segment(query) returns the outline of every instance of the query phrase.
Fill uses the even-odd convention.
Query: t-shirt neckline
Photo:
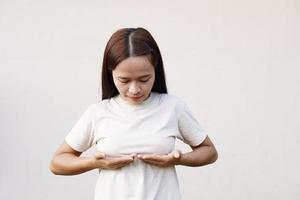
[[[121,107],[125,109],[130,110],[130,111],[143,109],[147,107],[152,103],[154,99],[154,95],[155,95],[152,91],[149,95],[149,97],[145,100],[139,104],[132,104],[123,99],[120,95],[119,93],[115,98],[114,97],[116,103]]]

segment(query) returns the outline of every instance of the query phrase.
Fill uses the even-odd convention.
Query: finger
[[[169,157],[166,155],[145,155],[140,159],[144,160],[155,161],[161,162],[164,162],[169,160]]]
[[[157,156],[154,154],[140,154],[139,153],[138,158],[143,159],[153,158]]]
[[[134,161],[127,161],[127,162],[122,164],[122,168],[123,167],[133,162]]]
[[[175,158],[179,158],[180,156],[180,152],[176,150],[175,150],[173,154],[174,159]]]
[[[124,164],[122,163],[132,162],[133,160],[133,158],[129,157],[121,157],[119,158],[115,158],[111,160],[111,164],[113,165]]]
[[[163,162],[151,160],[143,160],[144,163],[145,161],[145,163],[157,166],[161,167],[165,165],[165,163]]]
[[[121,158],[128,159],[132,159],[136,156],[138,155],[135,153],[132,154],[120,155],[112,157],[113,158]]]
[[[111,167],[116,168],[120,168],[125,166],[131,163],[133,160],[129,160],[125,161],[122,161],[115,163],[112,164]]]
[[[100,159],[105,158],[105,153],[103,152],[96,152],[94,156],[96,157],[94,158]]]

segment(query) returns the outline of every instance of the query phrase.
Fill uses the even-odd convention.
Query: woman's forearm
[[[59,175],[74,175],[83,173],[91,170],[94,169],[90,158],[84,157],[79,157],[75,155],[68,153],[61,153],[63,154],[56,155],[52,160],[50,164],[50,169],[54,174]]]
[[[214,162],[217,160],[218,156],[216,149],[212,146],[200,146],[192,151],[192,152],[185,153],[181,155],[179,162],[178,160],[178,165],[192,166],[193,167],[201,166],[213,163]]]

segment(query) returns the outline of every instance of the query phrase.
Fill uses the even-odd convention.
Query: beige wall
[[[218,200],[222,199],[257,200],[267,200],[298,199],[300,195],[300,122],[300,5],[299,1],[260,0],[194,1],[38,1],[29,0],[25,1],[1,0],[0,5],[0,133],[0,199],[12,200],[16,199],[31,200],[92,199],[97,172],[93,171],[79,176],[67,177],[53,176],[48,169],[49,161],[54,151],[88,105],[96,101],[100,96],[99,87],[100,66],[105,44],[112,33],[119,28],[141,26],[147,28],[153,35],[159,44],[164,60],[169,92],[185,99],[196,116],[215,144],[219,152],[219,159],[215,164],[201,168],[177,167],[184,200]],[[178,148],[189,150],[186,146],[179,142]]]

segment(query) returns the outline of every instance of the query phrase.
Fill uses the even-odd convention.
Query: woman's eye
[[[122,79],[118,79],[119,82],[124,83],[128,83],[128,80]]]
[[[130,81],[126,81],[118,80],[122,83],[124,83],[124,84],[129,82]],[[149,79],[145,80],[141,80],[139,81],[144,83],[148,81]]]

